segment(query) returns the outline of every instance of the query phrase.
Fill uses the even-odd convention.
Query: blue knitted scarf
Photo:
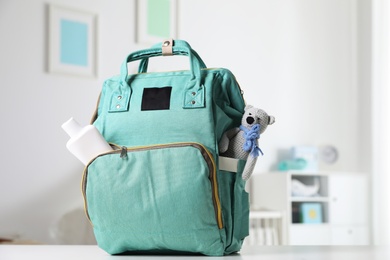
[[[258,157],[260,153],[263,155],[263,153],[256,143],[256,139],[259,139],[260,135],[260,124],[256,124],[249,129],[241,125],[240,128],[243,132],[243,135],[245,139],[245,142],[243,146],[244,151],[249,152],[254,157]]]

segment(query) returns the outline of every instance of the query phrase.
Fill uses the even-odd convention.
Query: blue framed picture
[[[48,34],[49,47],[48,60],[48,71],[52,73],[62,73],[82,76],[97,77],[96,39],[97,23],[97,16],[94,14],[69,8],[53,5],[49,5]]]

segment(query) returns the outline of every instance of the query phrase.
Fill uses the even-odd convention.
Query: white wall
[[[0,236],[12,236],[46,242],[55,242],[50,236],[48,227],[53,227],[60,215],[78,205],[82,205],[80,183],[83,165],[66,150],[65,145],[68,138],[59,126],[73,115],[81,124],[86,124],[90,121],[103,80],[108,77],[119,72],[120,64],[126,54],[135,48],[133,43],[134,29],[134,2],[125,0],[80,1],[74,0],[58,0],[49,2],[84,10],[99,13],[99,54],[99,78],[93,79],[51,74],[46,73],[46,56],[45,13],[47,0],[1,0],[0,5],[0,76],[1,80],[0,111],[2,144],[0,150],[2,155],[0,167]]]
[[[293,145],[308,144],[315,145],[332,144],[338,146],[340,153],[340,161],[330,168],[342,170],[352,170],[369,169],[369,162],[364,161],[361,152],[367,142],[361,143],[361,138],[368,140],[367,134],[359,116],[360,111],[365,109],[360,103],[361,94],[356,75],[357,46],[355,42],[358,18],[354,0],[296,0],[292,1],[274,0],[229,0],[199,0],[195,1],[179,1],[179,37],[188,41],[198,51],[209,67],[227,67],[234,73],[244,91],[247,102],[264,109],[276,117],[276,121],[260,139],[260,146],[266,155],[259,160],[257,171],[266,171],[274,167],[281,153]],[[87,124],[94,109],[96,100],[104,79],[119,72],[119,67],[126,54],[143,46],[135,44],[134,1],[120,0],[58,0],[49,2],[94,12],[99,15],[98,60],[99,78],[89,79],[50,74],[45,72],[46,43],[45,38],[45,0],[1,0],[0,5],[0,74],[1,82],[0,109],[2,145],[0,149],[2,156],[0,167],[0,235],[15,235],[48,243],[55,243],[48,227],[52,227],[61,214],[82,202],[80,183],[83,166],[64,148],[68,138],[59,126],[72,115],[83,124]]]
[[[343,0],[312,1],[302,0],[289,1],[279,0],[267,1],[251,0],[239,1],[213,1],[180,1],[180,37],[188,39],[199,52],[205,56],[206,64],[211,67],[225,66],[232,70],[244,90],[247,102],[263,108],[276,117],[276,124],[270,126],[260,139],[260,146],[266,154],[258,161],[257,171],[265,171],[274,165],[279,154],[295,145],[336,145],[340,153],[340,159],[337,164],[326,168],[345,170],[358,170],[363,167],[367,169],[360,157],[362,149],[359,141],[362,137],[359,133],[361,129],[367,127],[360,122],[358,98],[359,93],[356,82],[356,31],[357,21],[355,1]],[[199,7],[203,7],[201,17],[196,11]]]
[[[373,16],[372,25],[372,44],[373,48],[372,57],[372,109],[372,128],[373,138],[372,145],[373,159],[372,192],[372,208],[373,212],[378,212],[381,214],[374,214],[372,221],[373,229],[373,240],[375,244],[386,245],[390,245],[390,225],[389,221],[390,213],[390,206],[389,199],[390,193],[389,188],[390,180],[389,176],[390,166],[389,162],[390,150],[390,140],[389,136],[390,128],[390,119],[389,121],[390,107],[389,103],[390,95],[389,88],[390,78],[389,74],[390,68],[390,50],[389,46],[390,40],[390,3],[386,0],[375,0],[372,4],[372,12]]]

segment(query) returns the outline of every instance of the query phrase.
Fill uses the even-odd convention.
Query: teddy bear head
[[[241,122],[242,126],[247,127],[245,128],[250,128],[256,124],[260,124],[260,133],[263,133],[269,125],[272,125],[275,121],[274,115],[273,117],[269,115],[264,111],[262,109],[256,108],[250,105],[245,106],[245,111]]]

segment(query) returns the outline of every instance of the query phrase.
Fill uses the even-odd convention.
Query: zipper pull
[[[120,158],[125,159],[123,158],[127,158],[127,147],[123,146],[122,145],[121,150]]]

